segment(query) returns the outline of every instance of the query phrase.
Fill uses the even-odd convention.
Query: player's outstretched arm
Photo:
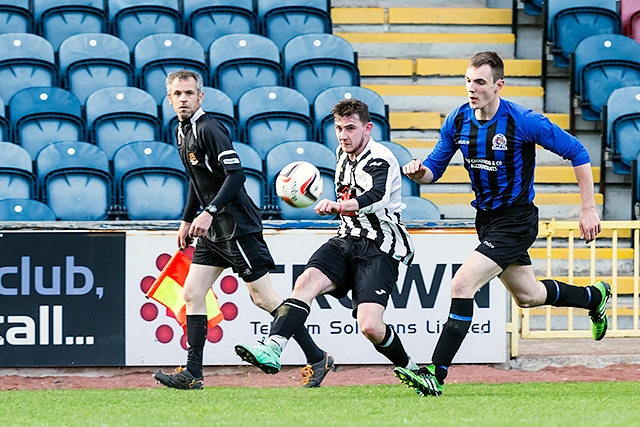
[[[414,181],[420,184],[430,184],[433,180],[433,174],[431,170],[422,164],[422,161],[418,159],[413,159],[402,167],[402,170],[404,174]]]
[[[594,193],[594,184],[590,162],[582,165],[574,167],[574,171],[579,187],[581,198],[581,212],[579,220],[579,225],[582,238],[589,242],[595,239],[597,235],[601,230],[601,224],[599,215],[596,208]]]

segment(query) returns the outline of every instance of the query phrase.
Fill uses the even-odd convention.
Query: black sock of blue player
[[[471,324],[473,313],[473,306],[474,302],[473,298],[452,298],[449,317],[444,326],[433,353],[432,361],[436,368],[435,371],[436,377],[442,384],[448,373],[448,368],[459,349],[468,331]]]
[[[558,307],[572,307],[588,309],[593,309],[597,307],[602,300],[602,296],[600,292],[592,286],[584,287],[571,285],[551,279],[541,280],[547,291],[547,296],[545,301],[545,305],[550,305]]]

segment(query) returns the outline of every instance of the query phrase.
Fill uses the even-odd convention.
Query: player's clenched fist
[[[427,168],[423,165],[421,160],[417,159],[413,159],[402,167],[403,173],[413,180],[419,180],[423,178],[426,172]]]

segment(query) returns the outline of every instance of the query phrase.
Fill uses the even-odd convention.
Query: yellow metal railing
[[[611,285],[612,297],[608,305],[609,326],[606,337],[640,337],[639,321],[640,285],[640,221],[603,221],[602,232],[595,241],[587,244],[588,250],[576,246],[585,244],[583,240],[579,240],[580,233],[577,221],[558,221],[540,222],[539,237],[546,238],[546,248],[534,248],[530,250],[532,260],[546,258],[546,271],[541,275],[538,267],[539,279],[554,278],[580,285],[587,285],[599,280],[607,281]],[[586,310],[570,308],[561,308],[548,306],[525,309],[519,308],[512,299],[511,314],[511,321],[507,326],[507,331],[511,333],[511,352],[513,357],[518,354],[518,338],[579,338],[592,337],[588,325],[588,314]],[[553,261],[566,263],[567,276],[554,275]],[[582,260],[582,269],[576,274],[576,261]],[[587,327],[576,328],[576,320],[582,317],[580,324]],[[537,328],[532,327],[532,320],[536,321]],[[620,271],[621,264],[628,267]],[[585,271],[588,263],[588,275]]]

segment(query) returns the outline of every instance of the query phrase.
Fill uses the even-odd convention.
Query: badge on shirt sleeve
[[[496,150],[505,151],[507,150],[507,139],[505,135],[501,134],[495,134],[492,140],[492,150]]]
[[[192,165],[196,165],[198,164],[198,160],[195,154],[196,153],[190,152],[188,154],[189,160]]]

